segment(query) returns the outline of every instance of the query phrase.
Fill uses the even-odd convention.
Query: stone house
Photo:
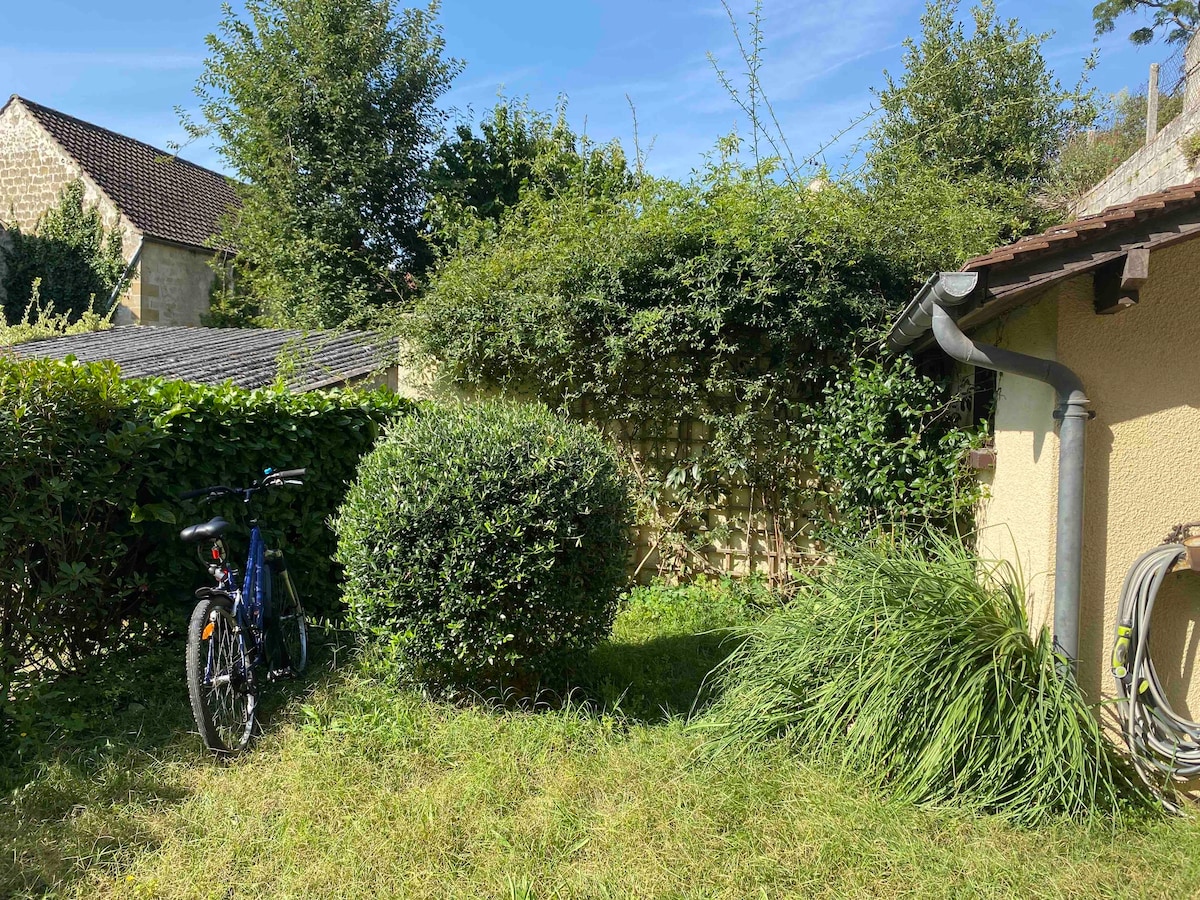
[[[1103,212],[1046,231],[968,262],[962,272],[934,275],[894,325],[885,346],[893,353],[913,352],[929,360],[959,359],[959,373],[977,386],[976,401],[989,408],[995,449],[974,459],[986,492],[978,517],[980,556],[1010,562],[1027,586],[1027,605],[1033,627],[1051,626],[1061,649],[1076,659],[1079,683],[1093,699],[1112,699],[1115,688],[1111,663],[1123,580],[1141,553],[1160,545],[1175,526],[1200,521],[1200,316],[1200,183],[1199,179],[1107,208]],[[1200,712],[1200,576],[1180,567],[1161,582],[1149,645],[1170,706],[1195,718]],[[1076,605],[1065,604],[1073,581]]]
[[[14,95],[0,111],[0,223],[31,231],[44,211],[55,204],[65,185],[76,178],[84,184],[86,201],[100,209],[106,227],[120,229],[129,270],[125,290],[115,317],[116,324],[197,325],[208,308],[214,273],[210,263],[215,251],[209,246],[223,216],[239,204],[231,179],[133,139],[80,120]]]

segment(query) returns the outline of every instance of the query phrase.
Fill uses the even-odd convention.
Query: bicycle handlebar
[[[252,494],[265,488],[291,483],[300,483],[299,479],[306,475],[306,468],[289,470],[271,471],[260,482],[256,482],[249,487],[240,489],[222,485],[218,485],[185,491],[179,494],[179,499],[193,499],[197,497],[220,495],[242,495],[247,502]]]
[[[196,489],[185,491],[179,494],[179,499],[192,499],[197,497],[220,492],[235,492],[235,489],[224,486],[218,485],[204,488]]]

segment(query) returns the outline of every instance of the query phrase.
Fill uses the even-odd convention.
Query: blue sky
[[[450,53],[468,64],[444,103],[462,112],[488,110],[500,90],[548,110],[565,93],[573,123],[599,141],[615,137],[631,148],[632,122],[627,95],[636,106],[643,149],[651,145],[647,166],[655,174],[685,176],[721,136],[737,125],[737,110],[717,81],[706,55],[710,52],[735,75],[743,69],[720,0],[508,0],[444,0],[441,18]],[[175,107],[193,105],[191,90],[205,58],[204,37],[219,21],[219,3],[202,0],[125,0],[121,3],[0,0],[0,95],[14,93],[159,146],[183,139]],[[765,60],[763,78],[788,139],[799,158],[810,155],[869,108],[872,87],[882,84],[882,70],[900,71],[903,37],[918,32],[923,2],[911,0],[764,0]],[[1124,36],[1139,23],[1132,19],[1096,44],[1092,40],[1091,2],[998,1],[998,11],[1035,31],[1056,31],[1043,51],[1064,84],[1074,84],[1085,55],[1098,48],[1099,64],[1091,79],[1105,94],[1146,82],[1149,63],[1167,58],[1171,49],[1160,44],[1137,49]],[[852,154],[857,130],[824,151],[824,159],[834,171]],[[181,155],[206,166],[223,168],[213,148],[192,143]],[[747,12],[752,0],[732,0],[735,11]]]

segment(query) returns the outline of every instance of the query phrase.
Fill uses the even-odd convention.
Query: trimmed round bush
[[[588,648],[608,634],[626,576],[631,508],[627,487],[615,456],[598,430],[570,422],[539,405],[488,402],[473,405],[427,406],[399,422],[364,460],[335,522],[351,620],[367,641],[383,648],[385,660],[403,680],[442,695],[504,687],[530,691],[571,652]]]

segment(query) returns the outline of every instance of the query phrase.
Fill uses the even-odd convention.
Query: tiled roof
[[[1134,250],[1152,250],[1200,237],[1200,179],[1109,207],[1097,214],[1057,226],[971,260],[963,266],[963,271],[980,273],[975,295],[956,307],[954,315],[959,327],[966,333],[1039,296],[1053,284],[1118,263]],[[894,323],[885,342],[893,350],[922,349],[932,343],[924,295],[928,282]]]
[[[1200,178],[1189,183],[1172,187],[1120,204],[1109,207],[1099,213],[1051,228],[1040,234],[1025,237],[1012,244],[997,249],[968,261],[963,267],[964,272],[998,268],[1006,264],[1031,262],[1042,256],[1050,256],[1129,231],[1137,230],[1150,221],[1190,207],[1200,208]]]
[[[123,326],[107,330],[19,344],[11,349],[16,355],[29,358],[64,358],[70,354],[82,362],[112,360],[121,367],[123,378],[157,376],[213,385],[228,381],[245,388],[263,387],[274,383],[282,360],[290,388],[300,391],[314,390],[375,373],[397,361],[394,347],[389,354],[387,341],[374,334],[361,332],[329,333],[274,329],[249,329],[158,326]]]
[[[232,181],[223,175],[186,161],[149,145],[18,97],[14,96],[89,175],[139,230],[146,235],[194,246],[206,246],[217,231],[220,219],[231,208],[239,204]]]

